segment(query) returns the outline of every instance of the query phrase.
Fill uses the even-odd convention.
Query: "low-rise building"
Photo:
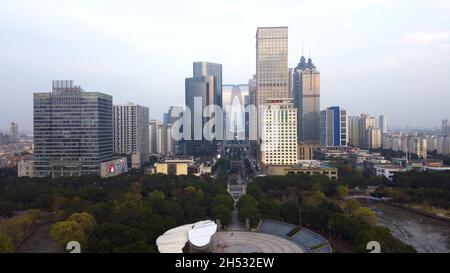
[[[393,180],[395,173],[400,173],[407,172],[407,169],[403,167],[396,165],[379,165],[374,167],[377,176],[382,176],[389,180],[389,181],[393,181]]]
[[[372,153],[366,150],[358,150],[360,151],[356,151],[349,154],[348,159],[349,163],[353,168],[358,169],[364,169],[364,162],[368,160],[382,160],[386,159],[379,153]]]
[[[268,165],[264,166],[265,172],[266,175],[275,176],[284,176],[290,174],[297,174],[318,175],[323,175],[327,176],[332,180],[338,180],[338,169],[334,167],[329,166],[322,162],[313,160],[309,161],[299,161],[299,163],[295,165]]]
[[[18,177],[34,177],[34,161],[29,159],[23,159],[19,161],[18,166]]]
[[[161,162],[159,162],[155,163],[155,172],[158,173],[169,175],[188,175],[188,167],[194,162],[192,158],[188,159],[180,158],[178,159],[167,159]]]
[[[128,172],[128,164],[127,159],[126,157],[123,157],[115,159],[107,162],[102,162],[100,165],[100,176],[103,178],[112,177],[120,175]]]

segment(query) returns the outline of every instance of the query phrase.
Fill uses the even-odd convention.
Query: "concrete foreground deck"
[[[261,233],[254,232],[234,231],[227,232],[219,232],[214,235],[212,239],[212,252],[215,253],[305,253],[299,246],[292,242],[283,238]]]

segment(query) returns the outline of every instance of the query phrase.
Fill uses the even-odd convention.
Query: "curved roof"
[[[212,221],[208,220],[206,221],[201,221],[193,224],[189,224],[177,227],[169,230],[162,235],[157,238],[156,242],[157,246],[160,253],[182,253],[182,249],[186,244],[189,241],[194,245],[198,247],[202,247],[207,245],[210,241],[211,238],[215,233],[217,229],[217,225]]]

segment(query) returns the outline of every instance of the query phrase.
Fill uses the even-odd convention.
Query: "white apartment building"
[[[149,119],[149,109],[146,107],[131,103],[123,105],[113,105],[113,130],[114,136],[113,140],[114,154],[124,154],[129,155],[138,154],[140,155],[131,157],[135,160],[139,160],[139,162],[133,162],[132,166],[135,167],[139,166],[148,161],[149,143],[149,129],[148,125]]]
[[[377,128],[368,128],[366,131],[366,138],[367,148],[370,149],[377,149],[382,147],[381,142],[381,130]]]
[[[427,143],[427,151],[429,152],[433,152],[431,151],[437,150],[438,144],[438,136],[434,135],[428,135],[426,136],[425,136]]]
[[[443,155],[450,155],[450,136],[439,136],[437,142],[437,153]]]
[[[297,163],[297,109],[293,107],[293,99],[270,99],[266,103],[267,107],[264,113],[263,134],[261,149],[262,160],[263,164],[270,165],[293,165]]]
[[[396,151],[401,151],[405,153],[417,155],[420,159],[421,158],[427,159],[427,152],[430,151],[429,144],[433,145],[435,138],[427,136],[428,137],[420,137],[413,135],[391,134],[383,134],[383,149],[391,150]],[[436,146],[437,144],[437,138],[436,140]]]
[[[155,120],[151,120],[149,124],[149,142],[150,154],[155,155],[170,155],[175,154],[177,142],[172,139],[171,132],[172,125],[170,123],[166,125],[159,121]]]

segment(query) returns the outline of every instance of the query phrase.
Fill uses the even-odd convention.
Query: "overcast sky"
[[[296,0],[288,1],[236,0],[219,1],[77,0],[0,0],[0,130],[9,128],[10,121],[18,122],[21,130],[32,131],[32,92],[50,92],[52,79],[71,79],[88,91],[98,91],[113,95],[115,103],[135,102],[149,107],[151,117],[160,119],[169,106],[184,103],[184,79],[192,75],[192,61],[208,61],[222,63],[224,83],[246,83],[255,71],[255,35],[257,26],[289,26],[289,65],[294,68],[301,55],[301,44],[304,40],[305,56],[311,47],[311,56],[321,73],[321,108],[338,105],[346,108],[350,114],[368,113],[373,115],[388,114],[390,126],[439,127],[441,119],[450,117],[450,0],[344,0],[340,1]]]

